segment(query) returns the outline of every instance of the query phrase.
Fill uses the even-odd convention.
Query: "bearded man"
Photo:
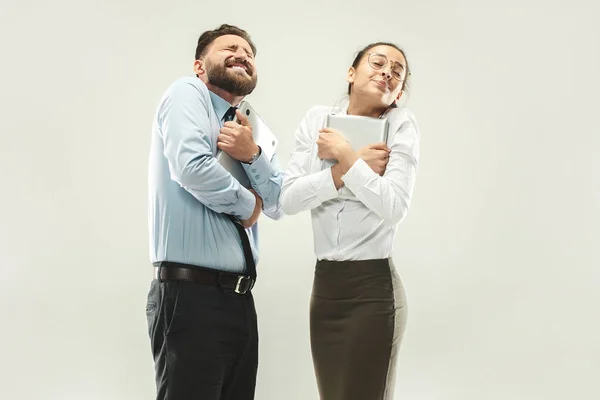
[[[199,36],[193,67],[195,74],[178,79],[164,93],[154,117],[149,162],[149,230],[150,252],[154,275],[148,294],[146,312],[152,352],[155,364],[157,400],[201,399],[206,400],[250,400],[254,398],[258,361],[257,315],[251,290],[255,283],[258,258],[258,238],[257,221],[262,213],[275,220],[281,216],[279,201],[283,172],[276,154],[269,159],[253,141],[251,123],[236,107],[256,86],[258,78],[255,61],[256,49],[247,32],[237,27],[226,24]],[[251,189],[244,188],[215,158],[219,149],[240,161],[251,181]]]

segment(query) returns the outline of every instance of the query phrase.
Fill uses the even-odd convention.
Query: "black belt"
[[[161,281],[167,281],[171,280],[184,281],[230,289],[239,294],[245,294],[253,288],[256,279],[249,276],[220,271],[181,263],[173,262],[163,261],[152,264],[155,266],[154,278]]]
[[[256,267],[253,256],[251,247],[248,236],[244,228],[238,220],[234,216],[229,215],[229,217],[238,231],[242,244],[246,266],[246,272],[252,279],[256,280],[257,273],[256,272]]]
[[[203,284],[234,289],[235,293],[244,294],[251,290],[255,283],[257,274],[253,255],[248,236],[244,228],[234,216],[228,216],[238,231],[242,244],[246,268],[246,274],[242,275],[234,274],[180,263],[163,261],[154,263],[156,269],[155,274],[155,278],[161,280],[183,280]]]

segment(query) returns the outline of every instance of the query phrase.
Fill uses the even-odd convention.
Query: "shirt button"
[[[256,175],[255,177],[258,181],[260,179],[260,175]]]
[[[258,172],[257,171],[256,168],[252,169],[253,174],[254,173]]]
[[[268,197],[267,197],[265,197],[265,201],[267,201],[268,203],[269,199]]]

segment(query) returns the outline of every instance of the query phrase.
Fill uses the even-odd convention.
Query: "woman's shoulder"
[[[403,127],[411,126],[415,131],[418,135],[419,130],[416,118],[412,111],[406,107],[402,107],[400,108],[394,108],[387,112],[385,116],[389,120],[391,130],[396,131]]]
[[[393,108],[386,113],[386,118],[391,121],[412,121],[416,122],[416,118],[412,111],[408,107],[404,106],[405,107]]]
[[[329,106],[321,105],[315,105],[310,108],[305,114],[305,118],[309,120],[319,120],[323,119],[329,114],[333,112],[333,107]]]

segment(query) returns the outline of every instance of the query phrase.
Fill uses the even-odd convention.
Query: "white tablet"
[[[242,101],[238,107],[241,112],[246,115],[252,127],[253,138],[256,144],[261,147],[262,156],[265,156],[270,161],[274,155],[278,144],[278,140],[261,118],[247,101]],[[241,185],[247,188],[251,187],[249,178],[246,174],[245,169],[242,167],[241,162],[234,159],[224,152],[219,149],[216,157],[218,161],[233,177],[239,181]]]

